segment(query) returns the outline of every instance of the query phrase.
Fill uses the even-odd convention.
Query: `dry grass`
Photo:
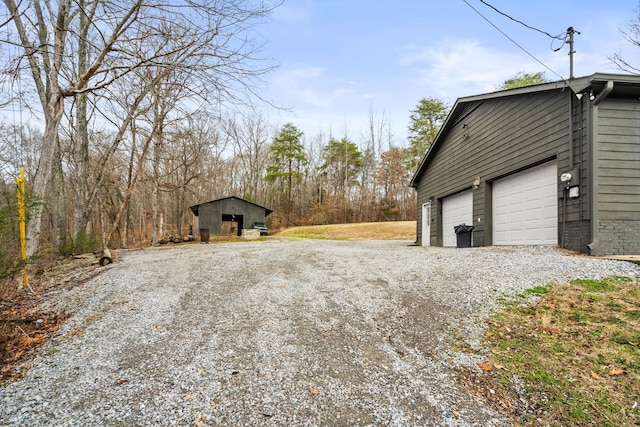
[[[495,376],[495,390],[506,389],[515,390],[514,383],[524,387],[519,396],[513,396],[514,403],[505,407],[518,407],[517,400],[523,398],[529,402],[525,412],[521,409],[510,414],[522,425],[623,426],[635,426],[640,424],[640,284],[622,277],[611,277],[600,281],[590,280],[576,280],[567,285],[554,285],[532,288],[527,292],[541,297],[540,301],[533,307],[514,302],[492,319],[486,337],[492,347],[492,356],[487,365],[499,368],[479,375]]]
[[[293,227],[279,232],[275,235],[281,237],[306,238],[314,239],[337,240],[409,240],[414,241],[416,237],[416,225],[415,221],[397,221],[395,222],[382,222],[360,223],[340,224],[309,226]]]

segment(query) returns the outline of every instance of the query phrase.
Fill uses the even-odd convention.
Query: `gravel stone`
[[[271,238],[265,241],[209,245],[201,244],[122,251],[123,261],[107,266],[102,274],[83,284],[44,296],[45,308],[69,312],[71,317],[41,350],[23,379],[0,388],[0,425],[15,426],[194,426],[242,425],[281,426],[351,425],[364,426],[508,426],[510,421],[479,401],[455,382],[455,371],[461,367],[475,367],[481,356],[453,350],[457,341],[480,350],[484,321],[501,298],[513,296],[537,285],[613,275],[640,277],[640,266],[631,263],[569,255],[553,247],[422,248],[399,241],[322,241]]]

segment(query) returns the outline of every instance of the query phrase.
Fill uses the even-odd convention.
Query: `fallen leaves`
[[[20,342],[19,340],[18,346],[23,347],[28,347],[37,346],[41,344],[42,342],[46,340],[47,336],[43,334],[38,334],[33,336],[29,336],[29,335],[21,337]]]
[[[492,371],[492,367],[490,364],[486,363],[480,363],[480,362],[476,365],[483,371],[487,371],[485,372]]]
[[[309,393],[313,395],[317,395],[319,394],[319,390],[316,388],[311,388],[310,390],[309,388]]]
[[[614,368],[610,370],[609,373],[610,376],[616,376],[624,374],[626,372],[622,369],[618,368]]]
[[[23,376],[29,364],[24,362],[35,354],[34,350],[43,345],[58,329],[60,325],[69,317],[65,314],[51,311],[42,312],[40,307],[41,299],[28,297],[20,288],[12,290],[6,289],[2,299],[3,303],[0,312],[0,379],[1,383],[18,379]],[[84,282],[100,273],[98,269],[91,265],[95,258],[91,255],[91,259],[66,259],[59,263],[48,265],[34,277],[30,278],[30,287],[34,295],[44,295],[52,291],[71,288],[85,288]],[[72,299],[70,303],[82,304],[81,300]],[[22,340],[25,335],[30,338]],[[74,335],[69,333],[65,337]]]
[[[618,376],[622,375],[626,373],[626,371],[620,368],[613,368],[608,371],[608,375],[611,376]],[[599,380],[603,378],[598,374],[592,371],[590,373],[590,377],[595,380]]]
[[[44,344],[52,334],[59,330],[59,325],[66,319],[66,315],[58,314],[30,313],[28,319],[22,310],[27,311],[27,306],[0,312],[0,380],[14,380],[20,378],[23,374],[27,365],[24,361],[34,355],[33,351]]]
[[[505,366],[501,364],[493,364],[493,365],[488,362],[484,363],[479,362],[477,365],[481,370],[485,372],[489,372],[493,370],[494,369],[497,371],[502,370],[506,370]]]

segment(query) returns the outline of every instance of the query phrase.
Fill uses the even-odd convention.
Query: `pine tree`
[[[278,185],[277,190],[280,201],[285,196],[285,201],[286,221],[285,226],[289,226],[290,222],[290,216],[293,209],[293,194],[294,184],[299,184],[303,177],[302,169],[308,162],[302,141],[304,133],[291,123],[287,123],[281,129],[277,136],[273,138],[272,143],[269,148],[270,159],[265,178],[266,182]]]

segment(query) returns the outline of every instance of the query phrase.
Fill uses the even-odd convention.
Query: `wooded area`
[[[30,212],[39,203],[43,208],[43,236],[40,249],[63,255],[100,249],[103,235],[109,248],[155,245],[165,235],[188,235],[194,218],[188,206],[205,201],[235,195],[275,210],[269,218],[271,229],[292,225],[413,219],[415,215],[414,193],[407,185],[411,171],[406,168],[405,150],[389,145],[389,134],[375,132],[376,120],[372,117],[373,133],[356,144],[344,137],[339,140],[320,134],[310,139],[301,134],[295,151],[280,144],[278,129],[259,114],[250,117],[236,116],[225,119],[213,118],[208,112],[199,112],[174,123],[164,125],[160,142],[148,142],[149,124],[139,120],[135,124],[135,133],[129,130],[122,135],[117,149],[110,156],[110,149],[116,136],[104,130],[100,132],[88,131],[90,142],[82,179],[76,160],[72,139],[59,138],[54,159],[55,168],[49,188],[41,198],[29,193]],[[32,183],[42,138],[37,129],[30,127],[17,128],[3,123],[0,127],[2,141],[17,141],[2,144],[1,162],[3,186],[2,197],[3,241],[19,251],[15,184],[14,180],[17,166],[26,165],[28,187]],[[3,255],[10,248],[3,243]],[[86,206],[84,212],[76,213],[81,206]]]
[[[3,62],[0,131],[0,169],[2,197],[0,216],[2,274],[11,274],[20,264],[14,179],[21,166],[25,166],[28,204],[27,251],[30,256],[54,256],[119,247],[135,247],[157,244],[165,236],[189,235],[195,219],[187,207],[200,202],[235,195],[275,210],[269,219],[272,229],[290,225],[415,219],[414,191],[406,186],[413,169],[423,153],[409,150],[393,138],[389,121],[370,112],[368,127],[356,138],[345,135],[305,135],[293,124],[276,124],[269,119],[269,104],[260,99],[258,80],[274,66],[259,55],[262,40],[255,29],[278,5],[240,0],[207,0],[164,3],[148,0],[115,4],[98,0],[16,3],[12,0],[3,0],[6,8],[0,17],[0,41]]]

